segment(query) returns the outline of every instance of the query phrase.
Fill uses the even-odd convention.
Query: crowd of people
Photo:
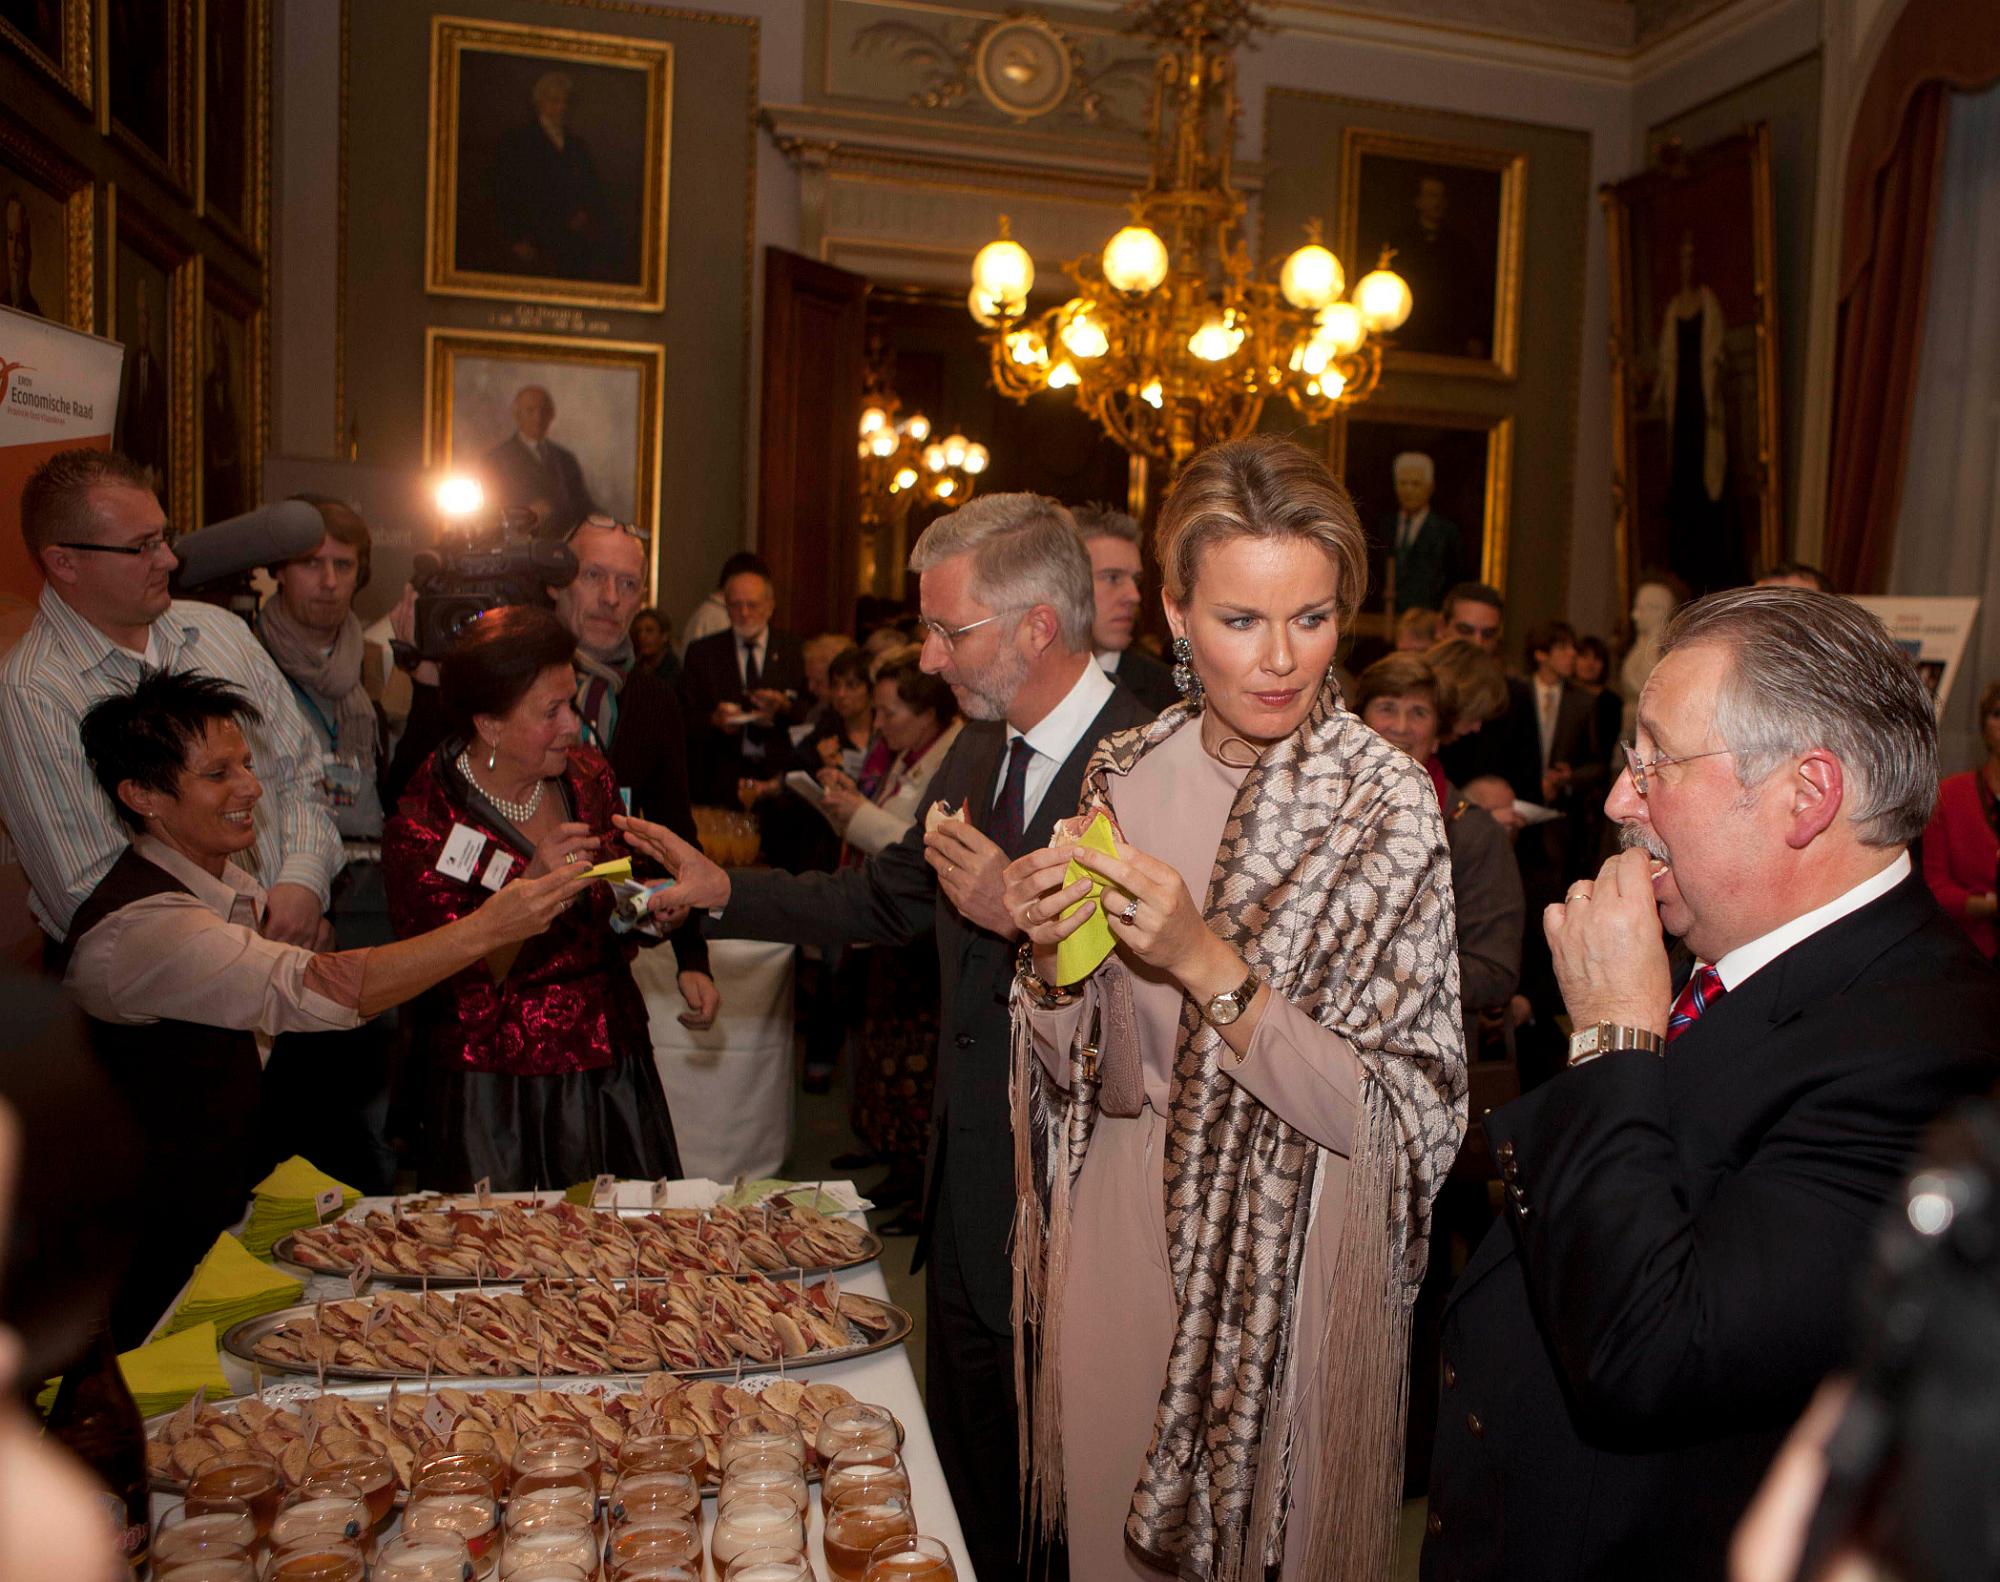
[[[1908,655],[1805,565],[1688,604],[1667,577],[1645,578],[1619,649],[1553,620],[1527,629],[1510,675],[1502,593],[1462,582],[1353,663],[1370,546],[1345,487],[1296,444],[1256,437],[1197,455],[1168,493],[1149,542],[1130,515],[1023,494],[985,494],[930,523],[912,549],[921,612],[801,640],[778,621],[783,590],[755,554],[735,555],[679,633],[647,597],[647,533],[592,513],[567,528],[576,575],[540,604],[490,609],[437,661],[413,648],[414,594],[395,605],[393,646],[369,641],[353,603],[370,576],[370,528],[350,506],[319,499],[320,545],[280,565],[255,623],[171,593],[175,553],[146,472],[112,452],[59,453],[25,487],[21,531],[45,582],[35,622],[0,662],[0,811],[27,875],[46,951],[102,1073],[139,1121],[140,1180],[173,1182],[177,1202],[111,1298],[113,1336],[133,1344],[272,1160],[300,1151],[361,1187],[534,1188],[681,1172],[634,958],[670,947],[683,1023],[710,1026],[723,1008],[707,942],[740,937],[809,947],[799,998],[806,1085],[846,1083],[857,1154],[925,1273],[927,1414],[979,1575],[1366,1578],[1383,1574],[1405,1492],[1427,1495],[1426,1578],[1721,1576],[1732,1532],[1814,1391],[1852,1356],[1851,1298],[1877,1226],[1937,1116],[2000,1078],[1995,872],[2000,866],[2000,683],[1979,698],[1987,761],[1940,783],[1934,707]],[[702,851],[696,806],[755,812],[767,861],[726,868]],[[1152,565],[1166,643],[1144,641]]]

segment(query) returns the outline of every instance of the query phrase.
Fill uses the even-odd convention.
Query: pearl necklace
[[[546,786],[546,781],[538,781],[530,797],[524,802],[509,801],[489,791],[479,783],[474,775],[468,751],[462,750],[456,761],[456,767],[469,784],[475,789],[497,810],[517,825],[524,824],[534,817],[542,802]]]

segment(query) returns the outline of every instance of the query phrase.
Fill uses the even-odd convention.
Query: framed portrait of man
[[[11,117],[0,115],[0,228],[0,304],[87,331],[95,329],[94,248],[95,186],[84,172]]]
[[[104,92],[99,128],[150,161],[165,178],[183,192],[192,191],[190,163],[192,92],[189,58],[194,0],[99,0]]]
[[[199,261],[179,247],[171,232],[113,187],[107,195],[107,216],[112,235],[108,333],[124,347],[124,366],[114,445],[145,468],[176,533],[200,526],[194,469],[195,343]]]
[[[660,458],[660,403],[665,352],[657,345],[493,332],[465,332],[432,328],[426,336],[426,468],[466,473],[479,477],[490,503],[536,511],[539,535],[563,537],[588,515],[598,511],[653,533],[657,524]]]
[[[1340,250],[1351,280],[1375,268],[1386,253],[1411,288],[1413,306],[1408,321],[1392,336],[1385,367],[1510,379],[1516,375],[1520,277],[1525,213],[1526,155],[1506,150],[1428,140],[1351,127],[1343,136]]]
[[[202,56],[199,166],[204,217],[254,256],[261,256],[266,243],[265,222],[269,153],[266,59],[270,35],[269,0],[202,0]]]
[[[200,465],[197,470],[200,490],[199,519],[205,524],[237,515],[261,504],[261,461],[263,446],[262,360],[260,353],[261,315],[255,302],[215,275],[207,277],[202,305],[199,354]]]
[[[1511,476],[1512,418],[1396,406],[1373,401],[1339,413],[1330,427],[1330,465],[1351,491],[1370,547],[1369,589],[1364,611],[1365,630],[1387,637],[1396,615],[1410,608],[1440,609],[1444,593],[1456,582],[1475,579],[1505,589]]]
[[[1614,402],[1614,494],[1622,597],[1630,599],[1637,570],[1660,565],[1674,572],[1696,594],[1745,583],[1779,555],[1782,516],[1773,190],[1768,125],[1762,123],[1692,153],[1674,142],[1663,145],[1650,169],[1601,191],[1609,229]]]
[[[663,308],[672,91],[672,46],[662,41],[442,17],[433,22],[427,289],[432,292],[647,310]]]
[[[90,20],[90,0],[0,0],[0,43],[63,86],[87,105],[92,101]]]

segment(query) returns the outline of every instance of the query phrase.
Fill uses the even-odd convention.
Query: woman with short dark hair
[[[496,1191],[561,1187],[605,1173],[646,1179],[681,1173],[672,1125],[654,1061],[645,1005],[628,966],[643,937],[619,911],[616,891],[594,885],[542,937],[459,972],[419,1005],[417,1042],[429,1085],[419,1176],[423,1186],[462,1190],[485,1178]],[[392,919],[404,935],[462,915],[509,882],[628,856],[612,820],[622,811],[612,770],[600,754],[578,742],[572,633],[545,609],[510,607],[490,611],[471,626],[441,663],[441,687],[449,734],[415,774],[384,834]]]

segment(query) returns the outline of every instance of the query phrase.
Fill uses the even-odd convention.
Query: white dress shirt
[[[1787,951],[1846,916],[1890,892],[1912,872],[1912,860],[1905,849],[1883,869],[1830,902],[1784,924],[1762,936],[1727,953],[1714,964],[1726,991],[1732,990]]]
[[[1068,758],[1114,692],[1114,684],[1097,663],[1086,664],[1067,695],[1029,731],[1022,733],[1009,724],[994,795],[995,804],[1005,784],[1007,766],[1015,740],[1023,735],[1034,752],[1025,774],[1022,822],[1024,828],[1034,818],[1040,802],[1063,762]]]
[[[1536,700],[1542,767],[1550,767],[1555,734],[1559,718],[1563,682],[1545,683],[1537,677],[1532,680]]]

